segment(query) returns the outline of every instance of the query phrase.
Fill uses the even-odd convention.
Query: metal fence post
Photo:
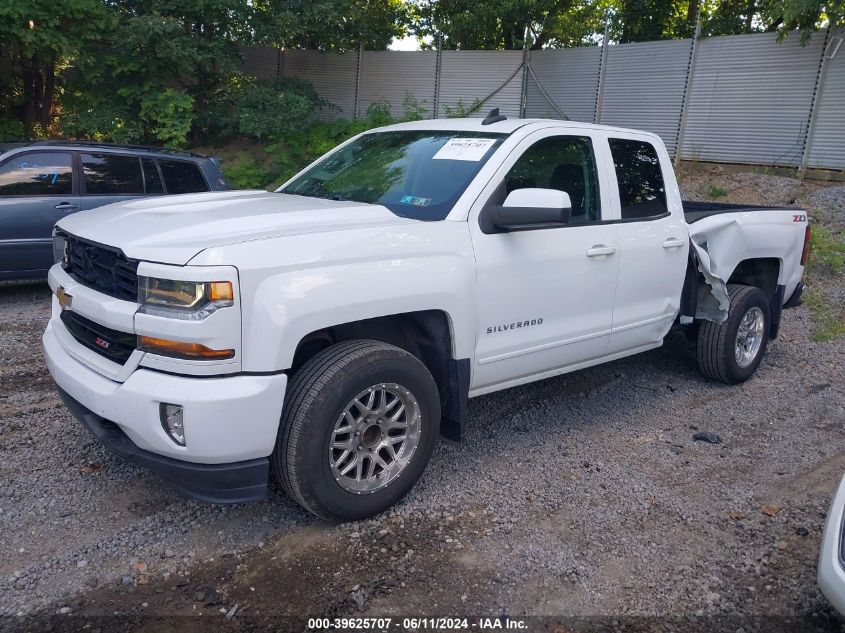
[[[433,114],[432,118],[438,118],[439,114],[438,110],[439,106],[441,69],[442,63],[442,42],[443,38],[441,33],[438,36],[437,43],[435,69],[434,95]]]
[[[529,25],[526,24],[524,35],[523,57],[522,66],[522,73],[521,92],[519,118],[525,118],[526,109],[527,93],[528,72],[529,56],[530,54],[528,45]]]
[[[608,52],[610,19],[610,12],[608,11],[606,15],[599,70],[599,77],[596,100],[596,104],[594,118],[594,123],[600,123],[603,98],[604,86],[606,69]]]
[[[359,95],[362,70],[363,48],[363,44],[359,44],[357,55],[356,78],[354,93],[354,118],[356,119],[360,117],[360,112]]]
[[[798,178],[803,180],[807,171],[812,140],[816,122],[819,103],[824,84],[827,68],[830,64],[825,63],[827,59],[832,58],[839,46],[835,47],[833,51],[829,51],[831,40],[831,28],[829,25],[825,33],[825,38],[822,47],[822,52],[817,73],[817,77],[809,114],[801,162],[798,172]]]
[[[691,45],[690,54],[680,117],[679,119],[678,132],[676,139],[674,162],[675,168],[680,164],[682,156],[682,147],[684,134],[689,106],[690,91],[693,79],[695,64],[697,56],[699,42],[701,35],[701,1],[699,1],[693,37]]]

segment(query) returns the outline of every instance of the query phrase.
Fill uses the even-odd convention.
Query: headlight
[[[232,283],[227,281],[199,282],[171,280],[146,277],[139,277],[138,292],[138,300],[141,305],[141,312],[154,315],[191,320],[202,320],[218,309],[233,305],[234,300]]]
[[[67,244],[66,237],[62,233],[54,232],[52,244],[53,252],[53,258],[54,264],[58,263],[67,264]]]

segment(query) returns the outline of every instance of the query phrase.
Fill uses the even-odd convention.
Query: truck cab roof
[[[521,119],[515,118],[508,118],[490,123],[484,123],[488,119],[476,118],[441,118],[403,122],[370,130],[370,132],[400,131],[407,130],[437,130],[483,132],[502,134],[511,134],[518,130],[527,132],[552,126],[569,128],[576,132],[580,130],[600,130],[616,133],[634,134],[655,137],[657,136],[645,131],[597,124],[589,122],[536,118]]]

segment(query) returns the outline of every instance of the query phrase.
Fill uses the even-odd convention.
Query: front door
[[[565,135],[547,130],[529,136],[505,162],[470,214],[470,227],[477,266],[476,307],[479,321],[472,389],[477,393],[500,386],[556,373],[563,368],[604,356],[611,331],[613,302],[619,269],[617,223],[601,224],[603,208],[609,214],[610,204],[597,169],[592,137]],[[478,214],[486,204],[501,204],[511,190],[528,187],[551,188],[567,192],[572,202],[572,217],[566,226],[504,233],[484,233],[478,223]]]
[[[80,204],[73,180],[73,156],[70,152],[33,151],[16,154],[0,165],[0,278],[18,278],[43,276],[53,263],[52,244],[52,229],[54,224],[64,216],[77,210]]]

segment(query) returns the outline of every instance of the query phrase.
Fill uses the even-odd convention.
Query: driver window
[[[504,190],[499,192],[502,197],[500,204],[511,191],[521,188],[548,188],[566,192],[572,201],[572,212],[570,224],[586,223],[600,220],[600,207],[596,163],[590,138],[573,136],[551,136],[538,141],[526,150],[513,166],[504,180]]]

